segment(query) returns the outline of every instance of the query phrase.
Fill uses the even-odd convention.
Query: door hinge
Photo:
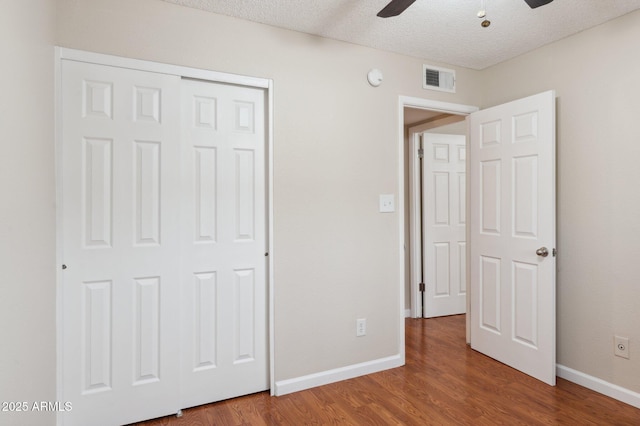
[[[419,283],[419,291],[422,292],[426,291],[425,288],[425,283]]]
[[[424,151],[421,147],[419,150],[418,148],[418,156],[421,160],[422,159],[424,155]]]

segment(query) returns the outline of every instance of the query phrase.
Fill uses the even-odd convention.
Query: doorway
[[[467,115],[478,110],[476,107],[464,105],[447,103],[418,98],[400,97],[401,116],[403,125],[403,155],[404,212],[404,232],[406,244],[404,260],[404,309],[405,317],[422,318],[422,299],[420,295],[419,286],[421,275],[420,264],[411,257],[419,257],[414,255],[422,252],[421,246],[423,242],[417,237],[421,234],[421,230],[416,230],[414,218],[418,217],[420,208],[419,203],[415,196],[416,190],[412,177],[418,173],[418,164],[414,162],[417,158],[410,156],[411,146],[415,146],[415,138],[423,132],[451,132],[466,135],[466,124],[465,119]],[[469,331],[470,327],[468,314],[467,316],[467,344],[470,340]],[[468,271],[466,271],[465,278],[467,294],[469,285]],[[469,300],[466,300],[466,311],[469,312]],[[468,179],[468,173],[466,173],[465,187]],[[464,251],[468,255],[468,245]]]

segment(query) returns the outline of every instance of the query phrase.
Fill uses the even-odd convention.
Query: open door
[[[555,91],[543,93],[470,114],[470,200],[471,336],[472,348],[551,385],[556,383],[556,343],[555,173]]]

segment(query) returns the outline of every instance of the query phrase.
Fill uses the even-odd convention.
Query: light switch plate
[[[379,211],[382,212],[393,212],[395,211],[395,207],[394,196],[393,194],[380,194],[379,199]]]

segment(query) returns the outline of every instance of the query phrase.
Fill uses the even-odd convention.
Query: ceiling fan
[[[409,6],[413,4],[416,0],[392,0],[376,15],[379,17],[385,18],[390,17],[397,16],[406,10]],[[523,0],[533,9],[545,5],[553,1],[554,0]]]

